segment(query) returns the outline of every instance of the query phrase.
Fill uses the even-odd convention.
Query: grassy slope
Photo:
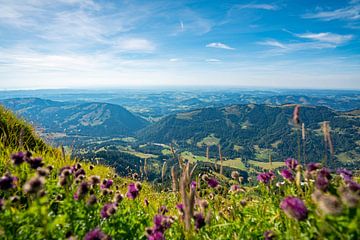
[[[268,186],[261,184],[254,187],[246,187],[240,192],[233,194],[228,192],[230,186],[237,182],[215,175],[220,180],[222,187],[217,189],[208,188],[203,180],[194,178],[202,188],[196,190],[197,199],[203,199],[208,201],[209,205],[206,212],[212,216],[206,226],[197,231],[184,231],[181,216],[176,212],[175,204],[181,201],[179,194],[175,193],[156,192],[151,186],[144,182],[139,197],[134,200],[125,198],[119,205],[115,214],[107,219],[101,219],[99,213],[104,204],[112,201],[112,195],[103,195],[98,188],[93,189],[100,202],[90,207],[86,205],[87,195],[84,200],[74,200],[73,195],[78,186],[74,183],[67,189],[58,186],[58,173],[60,168],[66,165],[73,165],[76,161],[67,157],[63,159],[60,151],[46,146],[43,141],[35,136],[30,126],[22,121],[18,120],[10,113],[0,107],[1,124],[0,165],[0,177],[8,171],[19,178],[16,188],[5,191],[0,190],[0,195],[5,201],[5,207],[0,212],[0,239],[65,239],[66,235],[76,236],[81,240],[89,230],[99,227],[114,239],[145,239],[145,228],[153,225],[152,220],[160,205],[166,205],[170,211],[166,214],[174,217],[174,222],[165,235],[169,239],[261,239],[265,231],[272,230],[281,239],[302,239],[316,238],[341,239],[357,239],[360,235],[359,225],[360,213],[359,207],[351,209],[345,206],[340,216],[325,216],[316,210],[317,206],[311,201],[312,184],[300,191],[293,183],[288,183],[279,189],[273,183]],[[46,164],[54,165],[54,169],[46,179],[46,195],[42,197],[30,196],[24,193],[22,187],[28,179],[35,175],[35,170],[30,170],[26,163],[17,168],[10,161],[10,153],[25,149],[33,151],[35,156],[42,156]],[[287,217],[279,207],[280,201],[287,195],[297,196],[303,199],[309,210],[309,216],[305,221],[299,222]],[[114,178],[114,170],[106,166],[96,166],[92,171],[87,164],[82,164],[88,176],[93,175],[98,175],[102,178],[113,178],[116,184],[111,188],[114,192],[116,185],[124,195],[128,183],[133,180],[118,177]],[[26,135],[22,148],[18,146],[20,133],[20,129],[25,129]],[[330,190],[335,194],[337,186],[343,184],[336,176]],[[12,202],[11,197],[16,195],[20,197],[20,201]],[[150,204],[147,208],[144,203],[145,198],[149,199]],[[61,200],[57,200],[57,195],[61,195]],[[199,205],[194,207],[200,212]]]

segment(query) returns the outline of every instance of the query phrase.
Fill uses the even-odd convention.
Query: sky
[[[0,89],[92,88],[111,88],[157,86],[207,86],[295,88],[360,89],[360,0],[289,0],[257,1],[245,0],[232,1],[228,0],[168,1],[146,0],[142,1],[100,0],[0,0]]]

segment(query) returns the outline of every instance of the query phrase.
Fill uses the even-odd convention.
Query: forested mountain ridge
[[[134,115],[121,106],[112,104],[93,102],[88,103],[76,102],[63,102],[47,100],[36,98],[18,98],[14,99],[1,100],[2,104],[35,125],[38,128],[42,128],[46,131],[64,133],[68,135],[99,136],[118,136],[131,134],[147,125],[147,122],[143,119]]]
[[[176,142],[181,148],[204,154],[206,145],[210,145],[210,151],[216,154],[218,142],[221,145],[224,155],[231,158],[238,157],[246,159],[258,159],[268,161],[269,154],[275,159],[281,159],[292,155],[298,150],[298,140],[301,134],[301,129],[295,127],[292,121],[294,105],[276,106],[250,104],[246,105],[234,105],[223,107],[206,108],[170,115],[138,132],[138,136],[141,141],[147,142],[156,141],[162,143]],[[301,151],[306,151],[307,157],[313,161],[321,161],[325,154],[322,130],[322,123],[327,120],[330,124],[332,141],[335,151],[335,158],[346,163],[347,159],[360,154],[359,139],[360,119],[357,111],[347,112],[338,112],[324,106],[300,106],[300,121],[305,125],[305,141],[301,140]]]

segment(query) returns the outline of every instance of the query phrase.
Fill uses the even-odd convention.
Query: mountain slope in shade
[[[345,162],[352,157],[360,155],[359,139],[360,119],[356,111],[350,113],[338,112],[326,107],[300,107],[300,121],[306,125],[306,138],[304,142],[301,138],[301,130],[294,127],[292,120],[294,105],[275,106],[250,104],[248,105],[234,105],[223,107],[206,108],[170,115],[138,132],[138,138],[145,142],[152,142],[167,143],[176,142],[180,148],[204,155],[206,149],[205,145],[213,145],[209,148],[213,155],[217,154],[217,143],[221,144],[225,156],[233,158],[238,157],[249,159],[257,159],[268,161],[270,154],[274,159],[281,160],[289,156],[298,157],[298,140],[301,145],[301,155],[306,155],[307,161],[320,161],[325,157],[323,137],[321,127],[323,121],[330,121],[332,140],[335,150],[336,158]]]
[[[124,108],[118,105],[94,102],[90,103],[60,102],[47,100],[36,98],[19,99],[7,99],[0,102],[5,106],[32,123],[39,128],[43,128],[49,132],[63,132],[69,135],[100,136],[119,136],[132,134],[148,124],[145,120],[133,114]]]

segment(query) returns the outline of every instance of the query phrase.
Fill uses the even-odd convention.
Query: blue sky
[[[360,89],[360,0],[346,0],[230,1],[223,0],[193,1],[165,1],[45,0],[0,0],[0,89],[37,88],[80,88],[136,86],[218,86],[302,88],[335,88]]]

